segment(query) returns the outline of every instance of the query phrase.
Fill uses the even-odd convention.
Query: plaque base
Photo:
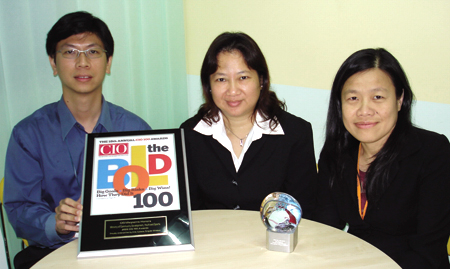
[[[268,228],[266,231],[266,248],[269,250],[273,251],[286,252],[288,253],[293,252],[297,244],[298,236],[298,230],[296,227],[295,231],[288,233],[279,233],[271,231]]]

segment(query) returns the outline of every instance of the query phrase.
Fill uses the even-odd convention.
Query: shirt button
[[[238,183],[234,180],[233,179],[232,184],[233,184],[237,186],[238,186]]]

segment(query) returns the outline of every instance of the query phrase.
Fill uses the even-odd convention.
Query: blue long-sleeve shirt
[[[74,233],[66,235],[59,235],[56,231],[55,209],[61,200],[68,197],[76,201],[80,198],[83,172],[85,140],[86,131],[75,119],[61,97],[60,101],[46,105],[18,123],[14,128],[11,135],[6,156],[4,195],[4,205],[9,219],[18,237],[27,239],[31,245],[57,248],[73,239]],[[141,130],[151,130],[150,126],[146,122],[136,115],[103,99],[101,114],[95,127],[93,133]]]

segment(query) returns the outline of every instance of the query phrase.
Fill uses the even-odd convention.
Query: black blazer
[[[204,135],[192,130],[201,119],[197,116],[189,119],[181,125],[185,132],[191,201],[192,209],[232,209],[259,210],[263,199],[269,194],[276,191],[285,192],[296,198],[303,210],[303,217],[311,218],[315,200],[315,193],[317,181],[317,173],[313,145],[312,129],[310,123],[298,117],[283,111],[278,118],[285,135],[264,135],[259,140],[253,141],[245,155],[242,163],[238,172],[236,172],[232,159],[231,153],[216,140],[209,136]]]
[[[349,232],[367,241],[386,253],[403,268],[450,268],[446,248],[450,233],[450,144],[445,136],[417,128],[413,128],[406,140],[398,158],[392,163],[389,184],[377,203],[369,201],[367,211],[363,221],[358,213],[357,182],[357,150],[345,155],[345,168],[343,182],[336,182],[330,189],[329,180],[329,171],[321,156],[319,163],[319,181],[318,206],[314,219],[337,228],[343,228],[347,222],[349,226]]]

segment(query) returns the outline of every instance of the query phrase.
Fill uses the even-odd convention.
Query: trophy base
[[[298,229],[296,228],[294,232],[288,233],[281,233],[273,232],[268,229],[266,231],[266,248],[269,250],[273,251],[286,252],[288,253],[293,252],[297,244],[298,234]]]

